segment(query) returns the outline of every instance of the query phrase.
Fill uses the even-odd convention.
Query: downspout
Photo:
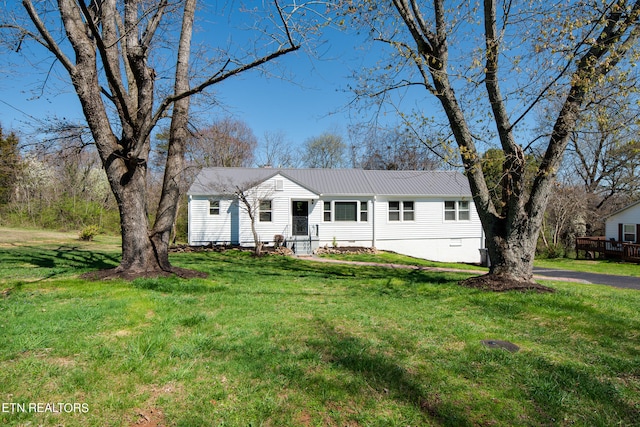
[[[376,237],[376,204],[377,196],[375,195],[373,196],[372,209],[372,247],[376,249],[376,242],[377,244]]]
[[[192,244],[192,219],[191,215],[192,211],[192,195],[188,195],[188,220],[187,224],[188,228],[188,242],[191,247]]]

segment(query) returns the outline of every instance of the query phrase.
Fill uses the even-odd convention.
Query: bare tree
[[[347,158],[347,147],[341,136],[333,133],[326,132],[319,136],[310,138],[305,143],[302,156],[303,164],[308,167],[313,168],[337,168],[345,166]]]
[[[259,257],[262,253],[263,243],[256,227],[257,222],[263,220],[271,221],[272,199],[271,201],[272,191],[267,189],[259,183],[253,183],[235,187],[235,195],[239,201],[241,210],[246,212],[250,220],[251,229],[254,242],[254,254]],[[268,215],[270,218],[262,218],[261,215]]]
[[[409,130],[402,127],[384,129],[368,126],[356,137],[359,142],[353,144],[357,151],[355,163],[357,167],[374,170],[432,170],[443,164],[442,155],[436,152],[436,148],[430,144],[426,143]]]
[[[365,73],[358,95],[384,100],[391,91],[420,88],[430,93],[441,106],[458,148],[484,230],[492,265],[488,276],[467,281],[468,285],[486,286],[512,284],[517,287],[534,285],[532,270],[537,240],[546,208],[563,155],[589,92],[606,78],[610,71],[619,66],[636,42],[639,32],[640,1],[614,0],[600,3],[572,2],[568,6],[544,1],[519,3],[485,0],[477,7],[473,4],[454,5],[444,0],[435,0],[429,5],[413,0],[394,0],[392,6],[370,0],[364,8],[347,1],[347,14],[354,17],[359,25],[368,25],[375,40],[383,43],[390,55],[387,62],[370,77]],[[532,145],[531,140],[522,134],[529,113],[552,95],[561,94],[562,101],[532,182],[526,185],[527,151]],[[482,158],[477,146],[480,135],[486,134],[488,116],[495,129],[495,139],[504,153],[503,172],[502,210],[495,206],[482,169]]]
[[[127,0],[83,1],[59,0],[55,9],[49,3],[24,0],[23,5],[28,17],[26,24],[2,26],[15,32],[17,50],[27,38],[34,40],[51,53],[67,74],[77,94],[119,208],[122,234],[122,257],[120,265],[109,274],[127,277],[173,273],[189,274],[169,264],[168,247],[180,192],[180,177],[185,167],[185,148],[191,136],[187,129],[191,97],[214,85],[299,49],[300,45],[294,38],[292,14],[305,8],[298,4],[287,10],[276,1],[266,4],[265,22],[252,26],[261,35],[241,57],[232,56],[233,50],[227,46],[210,52],[219,52],[219,57],[199,62],[212,67],[200,69],[198,76],[193,76],[191,43],[196,10],[196,0],[182,2]],[[162,190],[154,223],[150,224],[147,212],[147,165],[150,149],[150,136],[160,120],[170,115],[170,127]],[[162,39],[178,34],[178,41]],[[171,87],[164,86],[164,81],[172,81]],[[174,65],[163,72],[172,60]],[[60,22],[63,28],[55,27]]]
[[[295,149],[293,149],[292,144],[287,140],[286,135],[283,131],[275,131],[273,132],[266,132],[263,136],[263,142],[260,146],[258,156],[258,164],[262,167],[287,168],[291,168],[299,166],[301,159],[301,154]]]
[[[542,226],[541,237],[547,256],[556,257],[564,255],[568,249],[574,246],[576,236],[584,236],[586,232],[585,202],[588,201],[588,197],[583,188],[577,187],[565,186],[558,184],[550,199]]]
[[[197,132],[190,143],[188,149],[195,163],[203,167],[237,167],[250,166],[253,161],[257,143],[257,139],[248,125],[240,120],[226,117]]]
[[[599,211],[610,199],[620,195],[637,195],[640,191],[640,184],[637,179],[640,168],[640,141],[638,137],[640,118],[639,112],[622,104],[623,99],[608,97],[592,107],[580,121],[575,131],[571,133],[565,162],[568,166],[566,174],[574,184],[583,186],[585,192],[596,197],[591,198],[597,203],[592,208]],[[635,103],[633,99],[627,99],[627,102]]]

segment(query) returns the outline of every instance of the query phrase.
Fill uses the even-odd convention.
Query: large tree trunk
[[[486,242],[491,262],[490,274],[512,280],[518,280],[526,282],[532,281],[532,271],[539,228],[524,218],[516,224],[508,224],[503,220],[495,220],[493,232],[487,233],[488,237]]]
[[[143,168],[137,168],[129,182],[114,189],[114,194],[121,195],[118,201],[121,223],[122,245],[122,256],[121,263],[114,272],[126,275],[139,275],[146,272],[156,273],[162,270],[161,262],[154,250],[148,230],[149,226],[145,196],[145,180]]]

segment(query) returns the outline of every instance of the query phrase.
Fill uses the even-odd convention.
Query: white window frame
[[[323,201],[323,221],[326,222],[332,222],[333,216],[333,211],[332,202],[330,201]],[[327,216],[328,213],[328,218]]]
[[[356,200],[332,200],[328,201],[323,201],[323,222],[349,223],[368,222],[369,214],[368,201]],[[354,220],[336,220],[336,204],[356,204],[356,216]]]
[[[368,222],[368,201],[360,201],[359,206],[359,213],[358,219],[359,217],[359,222]]]
[[[213,199],[209,199],[209,215],[212,216],[219,216],[220,214],[220,200]]]
[[[443,221],[448,222],[456,222],[471,221],[471,206],[469,200],[445,200],[443,204]],[[453,218],[447,218],[447,214],[450,214],[453,213]],[[447,207],[447,204],[450,204],[453,203],[453,208]],[[461,216],[466,216],[466,218],[461,218]],[[462,206],[464,203],[464,207]]]
[[[401,205],[402,213],[402,221],[405,222],[411,222],[415,221],[415,207],[416,205],[414,201],[402,201]],[[406,205],[411,204],[411,209],[408,209]],[[406,217],[410,214],[410,218]]]
[[[388,222],[401,222],[402,215],[401,214],[401,203],[402,202],[393,200],[388,202],[388,217],[387,215]],[[394,208],[392,210],[392,204],[394,204]],[[397,204],[397,208],[396,210],[395,204]],[[393,213],[393,217],[392,219],[392,215]]]
[[[622,230],[622,234],[623,242],[629,242],[634,243],[637,241],[636,228],[636,224],[623,224]],[[626,238],[627,235],[631,236],[632,234],[633,238],[634,239],[630,240]],[[631,232],[627,231],[627,227],[630,227],[632,231]]]
[[[469,201],[463,200],[457,202],[457,212],[458,221],[469,221],[471,218],[471,212],[470,205]],[[465,204],[467,206],[463,209],[461,206],[461,204]],[[465,214],[466,218],[461,218],[461,217],[463,213]]]
[[[273,222],[273,201],[270,199],[261,199],[258,203],[258,218],[259,222]],[[265,204],[268,203],[268,209],[263,208],[263,204]],[[263,213],[265,218],[268,216],[269,219],[263,219]]]
[[[416,202],[412,200],[389,200],[388,203],[388,213],[387,218],[388,222],[396,223],[397,222],[415,222],[416,214]],[[392,204],[397,204],[397,209],[392,209]],[[411,204],[411,209],[407,208]],[[410,214],[411,218],[407,218]]]

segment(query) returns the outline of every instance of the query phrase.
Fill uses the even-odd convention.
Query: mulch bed
[[[540,293],[551,293],[555,292],[555,289],[533,282],[516,280],[504,277],[486,274],[481,276],[472,277],[463,281],[459,282],[462,286],[497,292],[516,291],[534,291]]]
[[[87,280],[93,280],[95,281],[102,280],[121,279],[129,281],[141,278],[146,278],[169,277],[176,276],[187,279],[194,278],[204,278],[208,276],[206,273],[198,271],[176,267],[172,267],[170,271],[157,270],[140,272],[124,271],[117,268],[89,272],[82,274],[80,277]]]

